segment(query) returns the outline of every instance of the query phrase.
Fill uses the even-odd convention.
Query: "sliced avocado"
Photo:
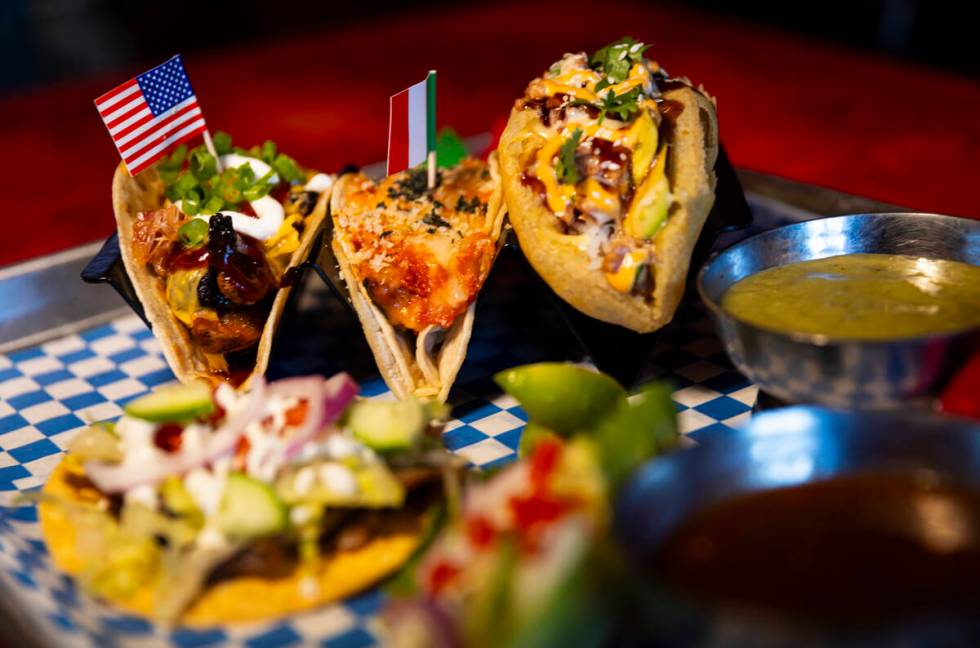
[[[623,224],[627,234],[637,239],[651,239],[666,222],[670,204],[670,187],[665,171],[666,147],[661,152],[653,169],[637,190]]]
[[[608,409],[625,393],[622,387],[610,376],[578,366],[566,363],[538,363],[505,370],[495,375],[493,380],[509,394],[517,399],[533,421],[562,435],[585,429]]]
[[[639,116],[630,128],[630,135],[634,143],[631,168],[634,183],[640,184],[648,173],[656,155],[659,139],[659,133],[647,109],[642,109]]]
[[[277,533],[285,529],[287,522],[287,509],[276,493],[275,489],[268,484],[241,473],[229,473],[216,517],[217,526],[232,539],[247,540]]]
[[[131,402],[124,406],[124,410],[127,415],[153,422],[181,421],[211,414],[214,410],[214,405],[211,388],[202,381],[187,384],[167,386]]]

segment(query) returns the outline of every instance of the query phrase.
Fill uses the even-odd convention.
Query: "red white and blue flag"
[[[126,82],[95,100],[95,104],[111,136],[130,175],[134,176],[168,153],[178,145],[206,131],[207,126],[183,65],[182,58],[178,54],[166,62]]]
[[[390,97],[390,113],[387,173],[390,175],[418,165],[426,161],[436,148],[436,71],[430,71],[424,80]]]

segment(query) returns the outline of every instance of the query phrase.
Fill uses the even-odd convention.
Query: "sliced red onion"
[[[193,450],[183,450],[161,457],[153,463],[135,462],[110,463],[91,461],[84,464],[85,475],[104,493],[122,492],[139,485],[157,483],[172,475],[181,475],[230,453],[235,449],[246,427],[262,415],[266,399],[266,385],[263,377],[257,376],[252,383],[247,403],[232,417],[210,435],[205,443]]]
[[[338,419],[360,390],[357,384],[347,373],[338,373],[325,382],[319,377],[296,378],[278,381],[270,386],[270,391],[284,397],[293,397],[307,400],[309,408],[307,416],[303,423],[294,430],[289,438],[283,453],[284,458],[288,460],[298,454],[304,445],[314,439]]]

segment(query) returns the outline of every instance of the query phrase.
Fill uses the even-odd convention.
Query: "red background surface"
[[[506,113],[529,79],[543,71],[566,50],[591,50],[626,33],[653,44],[650,54],[674,74],[687,75],[717,97],[722,137],[735,164],[925,210],[980,217],[980,203],[975,186],[980,168],[980,84],[967,78],[874,56],[766,28],[679,9],[611,2],[595,14],[569,10],[570,3],[507,3],[377,19],[356,25],[184,60],[211,129],[231,132],[237,143],[249,145],[270,137],[305,165],[332,171],[349,162],[366,164],[385,158],[388,96],[421,79],[429,68],[439,69],[439,121],[466,136],[486,131]],[[0,100],[0,137],[4,152],[0,182],[0,210],[6,226],[0,241],[0,265],[104,237],[113,229],[108,185],[117,155],[92,103],[93,98],[142,70],[146,65],[119,70],[108,76],[48,88]]]

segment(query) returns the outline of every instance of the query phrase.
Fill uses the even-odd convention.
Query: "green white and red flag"
[[[435,161],[429,158],[434,155],[436,148],[436,71],[430,71],[424,80],[390,97],[390,113],[387,170],[388,175],[394,174],[427,161],[434,167]]]

